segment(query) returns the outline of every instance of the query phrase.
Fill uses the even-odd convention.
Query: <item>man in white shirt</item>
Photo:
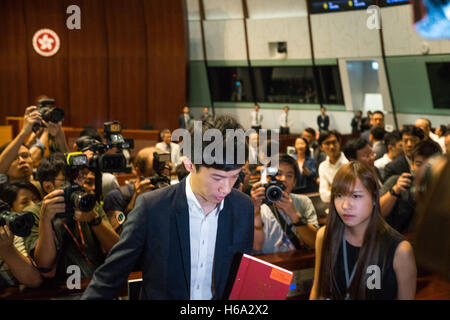
[[[429,119],[425,118],[419,118],[415,121],[414,125],[419,128],[424,132],[424,140],[426,140],[430,139],[440,146],[443,151],[445,149],[445,145],[443,140],[440,140],[438,136],[432,132],[431,127],[431,122]]]
[[[260,107],[257,105],[254,106],[254,111],[251,112],[251,128],[257,131],[261,129],[262,127],[263,116],[261,112],[260,111]]]
[[[324,151],[327,156],[325,161],[322,162],[319,166],[319,176],[320,182],[319,187],[320,197],[323,202],[329,203],[331,195],[331,187],[334,177],[336,173],[344,164],[349,163],[347,159],[340,149],[340,143],[341,137],[340,133],[335,130],[330,131],[322,131],[318,140],[321,150]]]
[[[180,148],[178,144],[172,142],[171,139],[171,133],[169,129],[164,129],[166,130],[161,131],[160,136],[162,140],[162,142],[156,144],[156,148],[169,153],[171,154],[171,166],[174,170],[181,162],[181,157]]]
[[[142,271],[143,283],[140,298],[166,300],[195,300],[228,299],[227,281],[232,269],[233,261],[237,254],[250,253],[253,245],[254,210],[250,197],[233,188],[244,163],[239,163],[238,146],[246,141],[235,141],[231,151],[225,137],[227,129],[243,130],[236,120],[228,116],[220,116],[202,127],[201,135],[211,128],[217,129],[224,138],[221,145],[224,151],[214,155],[212,164],[207,164],[203,161],[193,163],[193,158],[184,157],[184,164],[190,175],[177,184],[144,194],[138,197],[135,208],[129,214],[119,241],[110,252],[104,264],[97,269],[82,299],[113,299],[127,279],[129,273],[138,262]],[[192,142],[191,155],[197,148],[193,132],[190,138]],[[202,153],[212,142],[202,141],[200,147]],[[227,158],[227,151],[237,156],[232,159]]]
[[[285,111],[280,115],[279,121],[280,129],[280,134],[289,134],[290,132],[290,127],[292,124],[292,117],[289,116],[289,107],[287,106],[285,106],[283,110]]]
[[[375,167],[377,167],[382,177],[384,176],[384,167],[399,155],[403,154],[402,142],[401,137],[398,131],[392,131],[394,132],[387,133],[384,138],[384,142],[387,147],[388,152],[384,154],[382,158],[375,160]]]

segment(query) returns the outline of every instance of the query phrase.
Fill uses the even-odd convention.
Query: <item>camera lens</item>
[[[73,207],[84,212],[88,212],[94,209],[96,201],[95,196],[91,194],[79,192],[78,190],[78,192],[74,192],[71,196],[71,200]]]
[[[30,212],[10,212],[4,211],[0,213],[0,225],[7,225],[10,229],[13,234],[22,237],[26,237],[30,234],[34,221],[34,215]]]
[[[269,201],[274,202],[280,201],[283,195],[283,191],[279,186],[275,185],[267,188],[266,193],[266,197]]]

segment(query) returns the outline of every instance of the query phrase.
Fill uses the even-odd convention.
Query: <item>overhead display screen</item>
[[[370,6],[376,4],[376,0],[339,0],[331,1],[315,0],[311,0],[311,14],[318,13],[324,13],[344,11],[365,9]]]
[[[380,0],[380,6],[383,7],[399,5],[410,4],[410,0]]]

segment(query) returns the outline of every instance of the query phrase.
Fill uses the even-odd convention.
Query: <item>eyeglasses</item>
[[[330,141],[322,142],[322,144],[326,146],[337,145],[338,143],[338,141],[336,140],[332,140]]]

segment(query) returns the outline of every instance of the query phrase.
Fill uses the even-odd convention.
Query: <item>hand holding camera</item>
[[[27,135],[31,133],[35,125],[38,124],[38,125],[41,123],[42,119],[41,115],[36,106],[30,106],[26,108],[24,116],[23,123],[22,131]]]
[[[64,213],[66,209],[65,201],[64,196],[64,190],[58,189],[51,192],[45,196],[42,203],[40,217],[45,222],[51,222],[51,221],[57,213]]]
[[[14,235],[10,230],[7,225],[3,226],[0,226],[0,256],[4,256],[6,252],[8,252],[12,249],[14,248]]]
[[[408,191],[410,188],[412,184],[413,176],[409,173],[404,172],[404,173],[401,174],[393,188],[393,189],[396,194],[400,194],[402,192]]]
[[[145,178],[141,177],[140,178],[136,180],[135,186],[135,190],[136,196],[138,196],[146,192],[156,189],[155,185],[152,184],[150,179],[149,178]]]

